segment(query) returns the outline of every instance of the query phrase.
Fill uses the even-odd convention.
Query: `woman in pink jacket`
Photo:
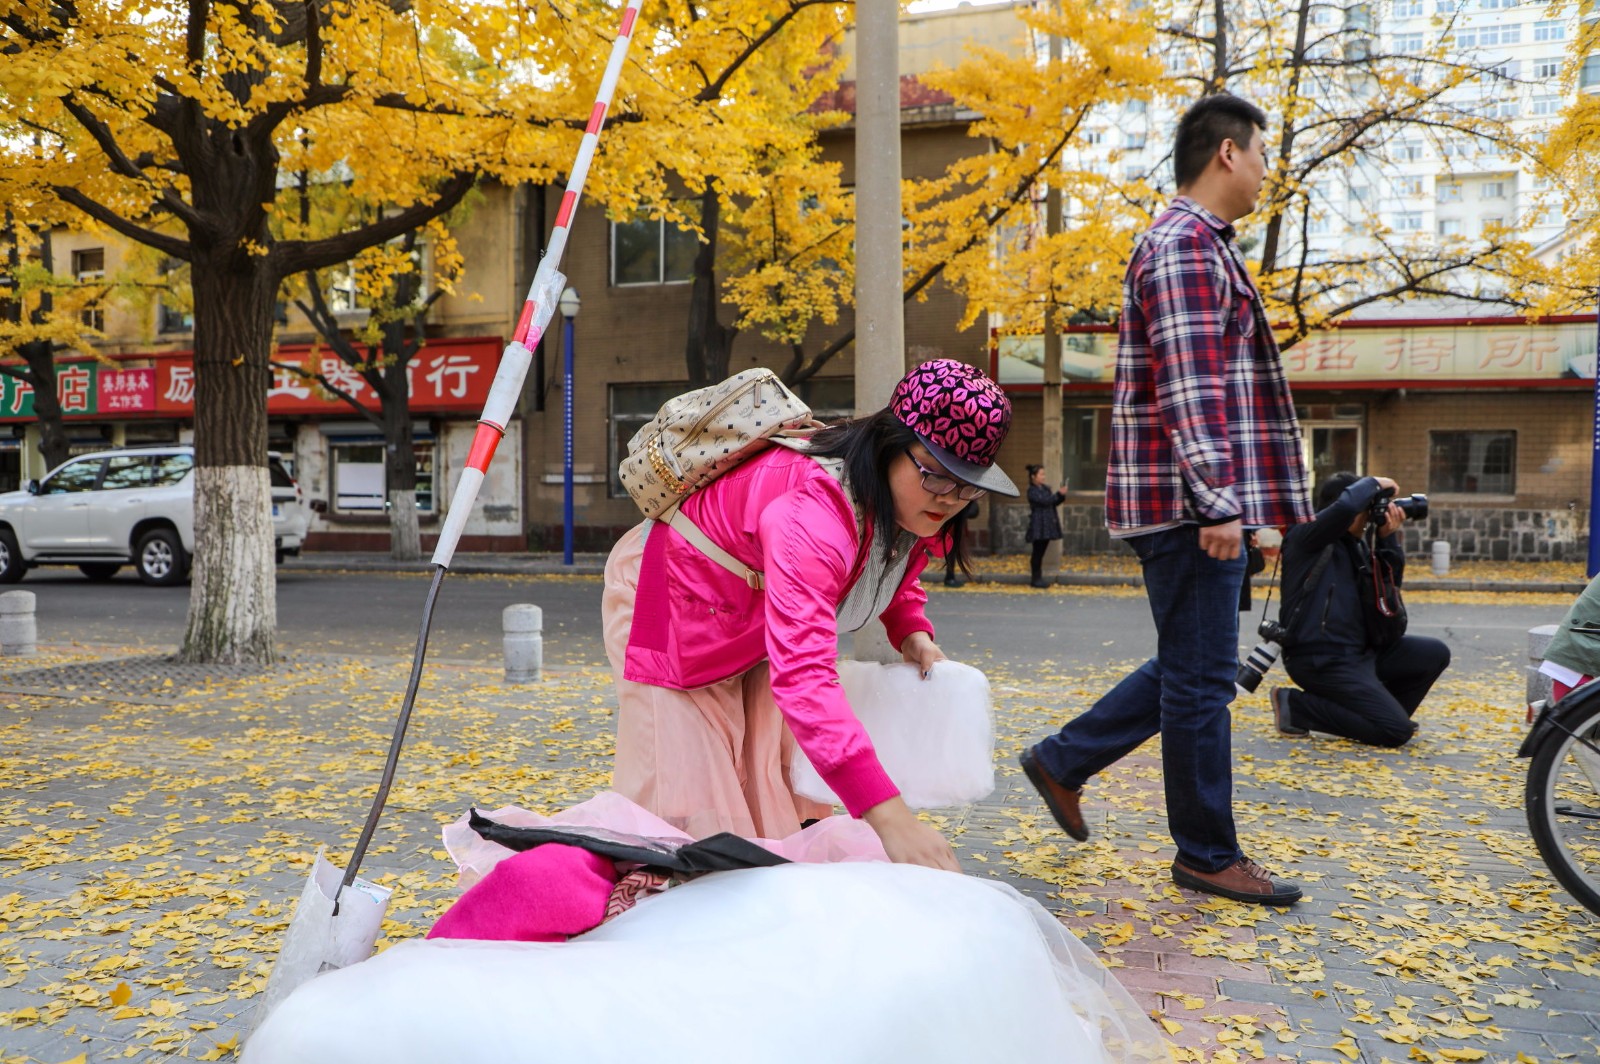
[[[697,838],[725,830],[749,837],[783,838],[832,810],[794,794],[787,781],[788,756],[796,742],[853,816],[866,820],[892,860],[956,869],[950,844],[905,805],[843,693],[835,671],[838,635],[879,617],[893,646],[926,673],[943,655],[934,641],[918,578],[931,553],[953,550],[966,568],[962,514],[969,501],[990,491],[1015,496],[1018,490],[994,461],[1010,424],[1010,401],[982,371],[952,359],[925,362],[899,382],[885,410],[817,432],[808,454],[775,447],[738,466],[686,500],[681,511],[715,544],[765,579],[759,591],[665,525],[648,520],[622,537],[607,563],[603,610],[606,646],[617,680],[619,704],[614,789]]]

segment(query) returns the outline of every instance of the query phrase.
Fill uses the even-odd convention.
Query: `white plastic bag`
[[[987,796],[995,789],[991,701],[988,681],[980,670],[951,660],[934,664],[927,679],[923,679],[917,666],[908,663],[880,664],[846,659],[839,662],[839,677],[849,702],[871,739],[883,766],[911,808],[943,808],[969,803]],[[796,747],[789,769],[795,792],[817,801],[835,804],[838,800],[803,752]]]

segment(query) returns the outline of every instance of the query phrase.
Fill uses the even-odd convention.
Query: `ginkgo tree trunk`
[[[514,181],[548,178],[557,158],[566,159],[587,111],[565,70],[604,47],[599,11],[539,34],[515,32],[504,6],[470,1],[444,6],[372,0],[309,0],[302,4],[93,0],[57,5],[0,0],[0,198],[39,196],[73,208],[106,230],[191,265],[194,307],[196,537],[189,616],[180,657],[190,661],[266,663],[275,659],[276,611],[265,421],[275,309],[283,279],[340,263],[449,211],[484,173]],[[284,173],[331,174],[376,208],[345,229],[312,233],[279,206]],[[535,69],[543,75],[536,86],[515,73]]]

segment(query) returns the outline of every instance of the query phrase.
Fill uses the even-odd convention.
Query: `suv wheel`
[[[77,566],[87,578],[93,581],[106,581],[111,579],[119,572],[122,567],[121,563],[102,562],[104,563],[82,563]]]
[[[176,533],[170,529],[160,528],[149,532],[140,538],[135,554],[135,566],[141,581],[149,585],[168,586],[179,583],[184,578],[186,566],[183,549]]]
[[[0,583],[16,583],[22,579],[26,568],[16,539],[13,533],[8,530],[0,529]]]

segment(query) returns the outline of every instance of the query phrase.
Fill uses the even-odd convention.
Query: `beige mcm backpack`
[[[775,442],[802,441],[821,424],[811,419],[811,411],[770,369],[754,368],[739,373],[722,382],[677,396],[664,404],[655,417],[633,436],[618,470],[622,484],[646,517],[663,520],[685,497]]]

